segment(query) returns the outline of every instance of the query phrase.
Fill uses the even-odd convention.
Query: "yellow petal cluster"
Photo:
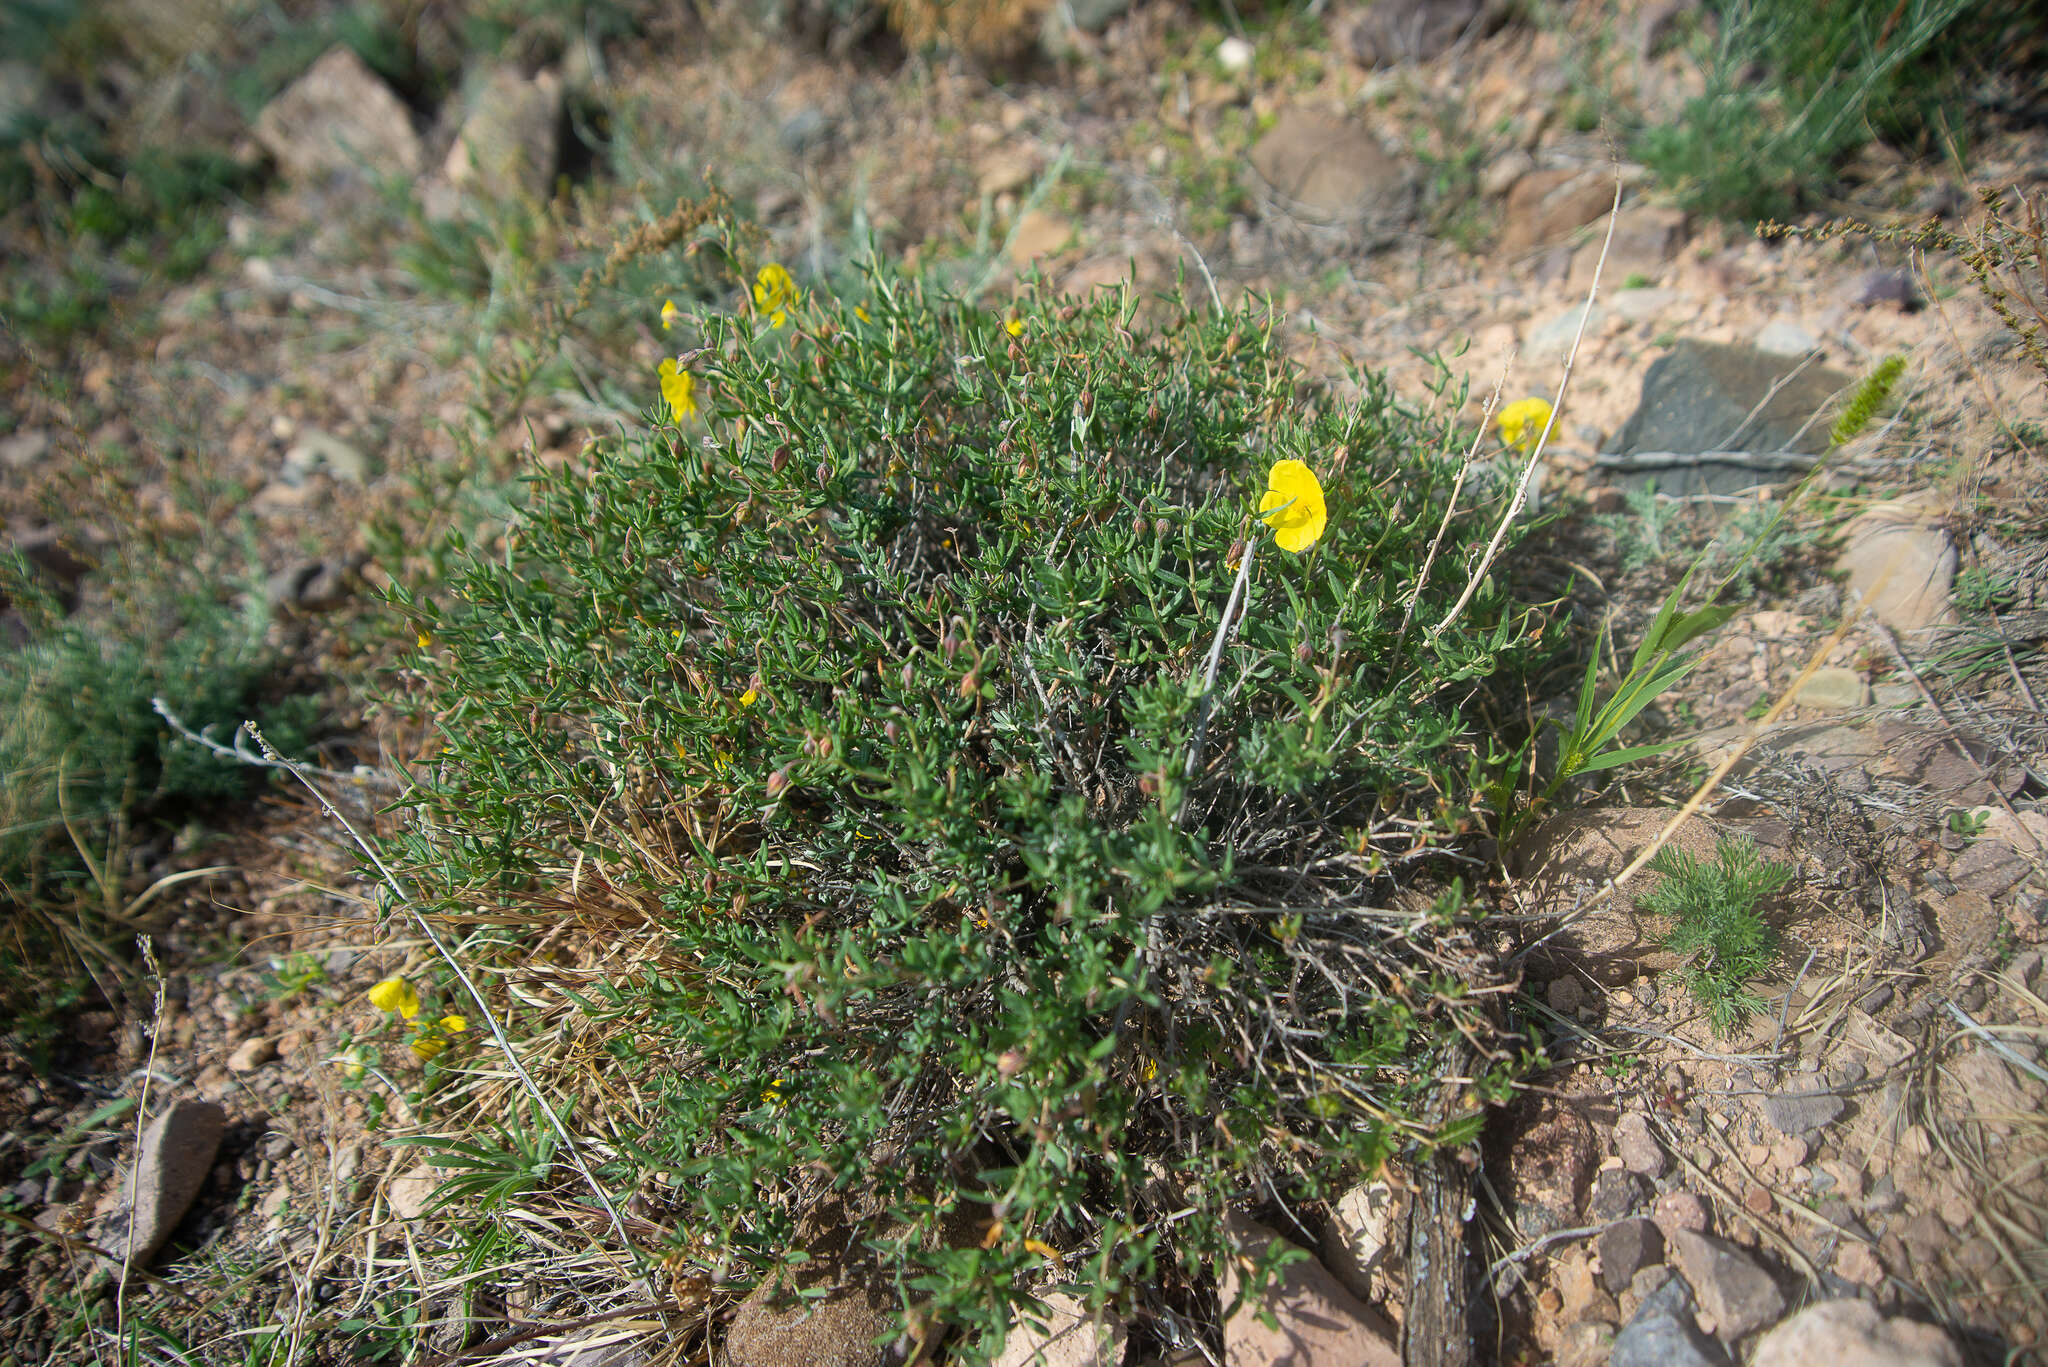
[[[374,1007],[382,1011],[395,1012],[409,1021],[417,1015],[421,1008],[420,1000],[414,988],[403,978],[394,977],[379,982],[368,991],[367,998]]]
[[[1551,421],[1553,410],[1551,404],[1539,397],[1529,397],[1510,403],[1501,410],[1497,418],[1498,429],[1504,442],[1525,452],[1531,451]]]
[[[753,289],[753,297],[757,310],[767,315],[772,327],[779,329],[787,324],[790,311],[795,308],[800,299],[800,291],[788,271],[781,264],[771,263],[760,268]]]
[[[448,1035],[465,1032],[468,1028],[466,1018],[458,1015],[448,1015],[437,1020],[410,1043],[411,1052],[424,1061],[432,1059],[444,1051],[449,1044]]]
[[[697,414],[698,408],[695,392],[695,377],[689,371],[679,369],[675,358],[663,358],[658,367],[662,396],[668,404],[674,420],[679,423]]]
[[[1271,468],[1268,487],[1259,504],[1260,517],[1274,529],[1276,543],[1281,549],[1297,554],[1306,550],[1320,538],[1327,526],[1327,511],[1323,491],[1314,473],[1302,461],[1290,459],[1277,462]]]
[[[664,330],[669,330],[681,312],[672,299],[665,299],[660,311],[661,324]]]

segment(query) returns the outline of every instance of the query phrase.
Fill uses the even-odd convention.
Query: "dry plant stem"
[[[543,1116],[605,1213],[622,1248],[637,1265],[642,1261],[637,1245],[628,1237],[620,1214],[598,1180],[577,1143],[523,1065],[497,1017],[472,978],[417,907],[411,894],[356,828],[295,764],[270,746],[253,722],[245,722],[236,734],[236,745],[229,747],[195,733],[171,712],[161,698],[152,698],[153,707],[178,734],[219,754],[261,767],[281,768],[299,782],[332,820],[336,821],[368,860],[428,941],[469,993],[508,1065]],[[261,752],[253,755],[243,749],[240,738],[245,730]],[[649,1300],[657,1298],[651,1280],[642,1273],[641,1280]]]
[[[1479,448],[1489,430],[1507,378],[1512,369],[1516,354],[1512,350],[1503,366],[1484,408],[1481,421],[1456,478],[1442,519],[1428,551],[1407,604],[1392,653],[1394,659],[1399,660],[1421,594],[1427,585],[1435,559],[1447,534],[1449,523],[1454,515],[1463,486],[1471,470]]]
[[[1623,187],[1617,174],[1606,234],[1557,391],[1542,432],[1530,450],[1517,481],[1514,493],[1486,549],[1458,600],[1430,634],[1432,639],[1442,634],[1463,612],[1487,575],[1510,527],[1526,502],[1528,488],[1551,432],[1554,428],[1570,385],[1573,369],[1598,291],[1601,276],[1611,246]]]
[[[134,1130],[135,1140],[133,1164],[128,1180],[130,1213],[120,1276],[116,1289],[116,1332],[121,1342],[126,1343],[126,1292],[130,1271],[134,1263],[135,1241],[138,1223],[134,1214],[140,1187],[141,1150],[163,1019],[165,985],[161,967],[154,953],[152,936],[145,934],[138,937],[138,946],[155,982],[153,1017],[150,1050],[137,1107]]]
[[[1988,412],[1992,415],[2001,430],[2012,431],[2012,423],[1958,333],[1941,296],[1936,290],[1926,267],[1924,250],[1916,246],[1909,250],[1909,259],[1922,287],[1923,297],[1930,301],[1957,355],[1976,386]],[[1985,454],[1980,460],[1977,468],[1981,470]]]
[[[1222,653],[1246,589],[1259,538],[1256,531],[1247,536],[1238,571],[1206,663],[1202,691],[1198,705],[1198,713],[1184,774],[1191,791],[1184,795],[1178,818],[1185,814],[1192,792],[1192,782],[1199,768],[1207,727],[1213,708],[1215,680]]]
[[[2013,820],[2015,827],[2025,833],[2034,845],[2035,853],[2029,861],[2037,875],[2046,873],[2041,856],[2048,856],[2048,849],[2019,816],[2002,790],[1982,764],[1960,740],[1955,725],[1905,655],[1894,632],[1886,625],[1877,623],[1877,633],[1884,642],[1898,667],[1911,679],[1922,699],[1942,722],[1951,748],[1963,757],[1986,783],[1997,802]]]
[[[1570,1240],[1596,1237],[1621,1221],[1616,1220],[1593,1225],[1554,1231],[1518,1248],[1495,1260],[1488,1268],[1487,1277],[1492,1282],[1503,1270],[1531,1257],[1554,1244]]]

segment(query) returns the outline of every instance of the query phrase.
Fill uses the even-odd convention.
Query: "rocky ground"
[[[1272,296],[1311,368],[1384,367],[1401,392],[1428,403],[1434,353],[1472,384],[1467,410],[1570,383],[1540,494],[1581,517],[1550,568],[1609,616],[1625,652],[1705,528],[1769,502],[1755,465],[1666,455],[1818,451],[1813,412],[1888,353],[1910,358],[1901,405],[1831,461],[1791,540],[1657,721],[1695,740],[1538,831],[1487,896],[1518,930],[1519,1011],[1554,1061],[1496,1121],[1470,1174],[1477,1360],[1585,1364],[2025,1361],[2048,1317],[2048,1141],[2041,944],[2048,931],[2041,601],[2048,502],[2037,459],[2045,389],[1953,260],[1857,243],[1772,243],[1682,214],[1568,118],[1574,30],[1514,27],[1386,65],[1350,11],[1254,45],[1156,4],[1043,39],[1056,55],[1020,65],[823,55],[734,28],[667,36],[667,45],[574,46],[558,64],[482,74],[427,123],[350,57],[328,56],[247,130],[283,175],[229,221],[229,242],[193,282],[149,297],[148,323],[10,369],[5,513],[11,538],[104,550],[140,526],[249,525],[278,634],[313,679],[352,679],[412,630],[368,599],[392,569],[372,531],[394,517],[422,545],[460,497],[529,459],[570,462],[608,414],[602,384],[471,418],[492,300],[520,263],[499,256],[484,303],[432,293],[397,251],[415,229],[355,175],[363,163],[417,180],[429,212],[453,212],[484,183],[551,182],[561,105],[603,108],[648,176],[713,171],[797,267],[843,260],[862,221],[886,251],[1002,295],[1029,269],[1075,293],[1135,275],[1141,288]],[[426,955],[383,929],[336,823],[283,786],[220,835],[141,851],[136,877],[219,867],[163,893],[149,914],[162,991],[87,1004],[67,1021],[54,1067],[0,1055],[0,1185],[17,1224],[0,1239],[0,1362],[89,1361],[109,1351],[86,1326],[108,1283],[96,1253],[140,1245],[122,1309],[180,1327],[163,1361],[373,1361],[475,1348],[514,1326],[637,1307],[550,1361],[785,1363],[873,1362],[857,1314],[828,1334],[697,1288],[669,1288],[698,1317],[680,1338],[590,1245],[603,1225],[571,1199],[531,1212],[524,1260],[457,1264],[457,1219],[430,1209],[434,1172],[386,1139],[419,1128],[398,1081],[351,1070],[381,1020],[362,993]],[[1393,1362],[1403,1341],[1410,1179],[1392,1170],[1286,1236],[1315,1248],[1268,1300],[1278,1331],[1245,1308],[1208,1340],[1152,1324],[1065,1324],[1051,1362]],[[1637,899],[1648,876],[1577,916],[1714,766],[1737,759],[1679,843],[1700,853],[1738,832],[1799,872],[1772,916],[1786,950],[1739,1033],[1717,1036]],[[2041,190],[2042,134],[2002,129],[1959,172],[1871,149],[1844,211],[1969,214],[1975,185]],[[368,824],[418,743],[349,699],[330,765],[341,810]],[[1684,80],[1654,26],[1662,6],[1583,7],[1574,24],[1609,26],[1641,86]],[[88,449],[135,453],[119,487],[55,530],[42,514]],[[652,302],[615,348],[631,405],[648,403],[662,342]],[[565,989],[599,976],[616,946],[573,926],[549,941]],[[658,1192],[627,1214],[661,1242]],[[1742,749],[1809,664],[1794,705]],[[484,1078],[449,1105],[502,1095]],[[137,1101],[152,1120],[136,1165]],[[1993,613],[1970,585],[2004,585]]]

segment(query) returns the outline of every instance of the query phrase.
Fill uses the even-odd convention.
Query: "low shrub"
[[[757,309],[678,321],[680,364],[650,422],[597,443],[582,470],[539,471],[503,542],[462,547],[443,602],[394,591],[419,633],[416,708],[436,722],[442,748],[411,780],[415,820],[390,845],[431,910],[648,907],[670,934],[670,952],[592,997],[615,1069],[647,1104],[605,1126],[627,1137],[613,1180],[668,1173],[692,1260],[708,1271],[794,1262],[802,1222],[836,1191],[915,1326],[949,1325],[968,1360],[994,1352],[1016,1301],[1049,1279],[1077,1282],[1093,1303],[1213,1286],[1225,1203],[1251,1194],[1310,1200],[1395,1156],[1468,1140],[1521,1063],[1492,1033],[1484,969],[1456,881],[1490,819],[1478,794],[1510,768],[1520,706],[1506,699],[1539,661],[1536,612],[1493,575],[1445,626],[1501,506],[1448,507],[1462,447],[1443,402],[1413,409],[1368,372],[1340,390],[1306,380],[1263,312],[1209,316],[1102,291],[1083,304],[1029,295],[995,313],[878,268],[832,293],[750,270]],[[1279,547],[1255,511],[1274,465],[1303,461],[1326,489],[1327,530],[1297,554]],[[1244,590],[1205,693],[1212,642],[1235,584]],[[1305,511],[1313,500],[1292,470],[1272,474]]]

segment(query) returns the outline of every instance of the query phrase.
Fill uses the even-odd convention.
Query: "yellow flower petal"
[[[758,693],[756,689],[750,687],[741,694],[739,701],[742,706],[751,706],[758,700]]]
[[[672,299],[665,299],[660,311],[661,324],[664,330],[670,329],[675,319],[680,316],[681,310],[677,307]]]
[[[1025,328],[1024,320],[1013,312],[1006,318],[1005,329],[1012,338],[1021,336]]]
[[[420,1000],[416,992],[408,982],[401,978],[394,977],[379,982],[368,991],[367,997],[371,1004],[379,1010],[395,1012],[408,1020],[416,1016],[420,1009]]]
[[[680,370],[674,358],[663,358],[658,367],[662,396],[669,406],[674,421],[679,423],[699,412],[695,393],[695,376],[686,370]]]
[[[436,1022],[437,1028],[450,1033],[462,1033],[468,1031],[468,1024],[465,1017],[458,1015],[449,1015],[441,1018]]]
[[[1259,505],[1259,514],[1274,530],[1277,545],[1291,553],[1304,552],[1318,540],[1326,529],[1327,513],[1323,492],[1316,475],[1300,460],[1283,460],[1275,464],[1269,473],[1269,486]]]
[[[423,629],[416,629],[416,639],[417,647],[421,650],[426,650],[432,647],[432,638],[430,633]]]
[[[412,1052],[422,1060],[431,1060],[445,1050],[448,1042],[444,1039],[437,1036],[427,1035],[413,1040],[410,1045]]]
[[[1547,401],[1539,397],[1529,397],[1506,405],[1498,414],[1497,425],[1503,441],[1526,452],[1533,450],[1535,444],[1551,421],[1553,409]]]
[[[771,263],[760,268],[753,286],[753,297],[757,310],[768,314],[771,326],[779,329],[787,323],[790,312],[800,301],[800,292],[789,272],[781,264]]]
[[[871,321],[870,316],[864,305],[857,304],[854,311],[856,315],[861,321],[866,322]]]

